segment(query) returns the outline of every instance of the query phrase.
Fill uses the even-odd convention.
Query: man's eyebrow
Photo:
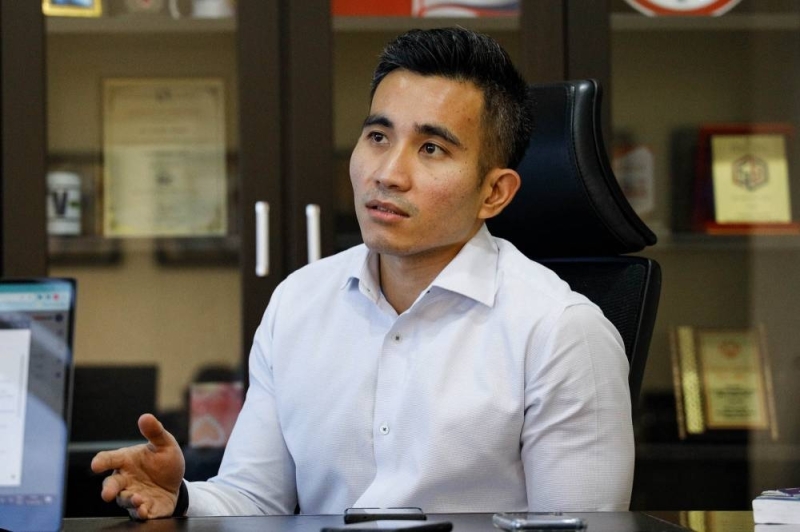
[[[458,148],[463,149],[464,147],[460,140],[448,129],[446,127],[430,124],[415,125],[415,129],[419,135],[420,134],[439,137]]]
[[[379,125],[390,129],[394,127],[393,122],[384,115],[380,114],[371,114],[363,121],[362,129],[371,126],[375,125]]]

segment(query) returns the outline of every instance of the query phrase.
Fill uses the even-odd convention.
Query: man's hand
[[[101,496],[107,503],[116,499],[118,505],[127,509],[131,516],[138,519],[148,519],[171,516],[174,511],[180,487],[185,470],[185,461],[181,450],[176,440],[152,414],[143,414],[138,421],[139,430],[149,443],[108,451],[99,452],[92,460],[91,467],[96,474],[113,469],[113,474],[104,479]]]

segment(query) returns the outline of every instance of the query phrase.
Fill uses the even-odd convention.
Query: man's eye
[[[385,141],[386,137],[383,133],[375,131],[367,133],[367,137],[374,142],[379,143]]]
[[[431,143],[425,143],[422,148],[425,153],[429,155],[435,155],[443,151],[441,147],[435,144]]]

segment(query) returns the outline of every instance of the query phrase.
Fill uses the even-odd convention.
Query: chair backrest
[[[488,224],[492,234],[509,240],[525,254],[554,270],[578,292],[582,293],[599,306],[621,334],[630,364],[629,380],[632,400],[636,403],[641,385],[660,294],[661,276],[659,264],[652,259],[620,255],[639,251],[656,243],[656,236],[637,215],[624,196],[611,169],[605,149],[600,122],[601,88],[593,79],[530,86],[534,109],[534,128],[528,150],[518,168],[522,181],[522,187],[510,205]]]

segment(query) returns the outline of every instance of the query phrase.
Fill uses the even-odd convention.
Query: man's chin
[[[413,249],[408,246],[404,247],[392,242],[388,242],[383,239],[371,238],[367,237],[363,239],[364,243],[371,252],[383,255],[403,256],[413,254]]]

